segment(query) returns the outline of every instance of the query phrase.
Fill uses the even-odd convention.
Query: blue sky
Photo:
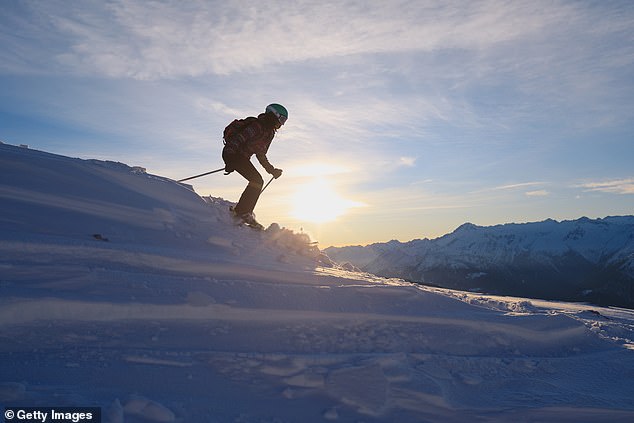
[[[269,102],[282,102],[289,110],[290,118],[269,150],[269,160],[285,173],[265,191],[256,210],[258,220],[308,232],[322,247],[441,236],[467,221],[480,225],[627,214],[634,210],[634,5],[629,1],[335,1],[45,1],[5,1],[0,3],[0,141],[76,157],[113,160],[148,168],[148,172],[178,179],[221,167],[221,131],[233,118],[259,114]],[[237,200],[245,184],[239,176],[215,174],[192,182],[198,193]],[[334,220],[314,222],[306,209],[320,212]]]

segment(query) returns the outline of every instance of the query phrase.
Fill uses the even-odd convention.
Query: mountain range
[[[576,220],[562,221],[548,220],[530,223],[514,223],[485,227],[466,222],[451,233],[435,239],[418,239],[407,242],[392,241],[364,246],[332,247],[325,249],[326,254],[336,262],[347,263],[367,272],[386,277],[396,277],[428,285],[493,294],[584,302],[634,308],[634,216],[614,216],[599,219],[581,218]]]

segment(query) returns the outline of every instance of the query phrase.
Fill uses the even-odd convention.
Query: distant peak
[[[472,223],[468,222],[466,222],[457,228],[454,232],[461,232],[472,231],[478,228],[478,226]]]

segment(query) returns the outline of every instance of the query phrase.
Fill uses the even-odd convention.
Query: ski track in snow
[[[278,229],[261,233],[233,225],[222,199],[203,200],[188,189],[167,179],[136,172],[124,165],[66,158],[0,145],[0,198],[6,206],[0,215],[0,406],[102,406],[104,422],[411,422],[520,421],[561,422],[634,422],[634,312],[630,310],[467,293],[419,286],[398,280],[318,266],[319,257],[303,238]],[[83,182],[99,177],[101,193]],[[44,189],[37,176],[49,182]]]

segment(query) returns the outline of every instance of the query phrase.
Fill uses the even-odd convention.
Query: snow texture
[[[100,406],[105,422],[407,422],[634,422],[634,313],[630,310],[486,295],[422,286],[343,269],[330,263],[306,236],[272,224],[264,233],[235,225],[228,212],[229,202],[216,198],[201,198],[187,186],[120,163],[75,159],[1,144],[0,155],[0,406]]]

